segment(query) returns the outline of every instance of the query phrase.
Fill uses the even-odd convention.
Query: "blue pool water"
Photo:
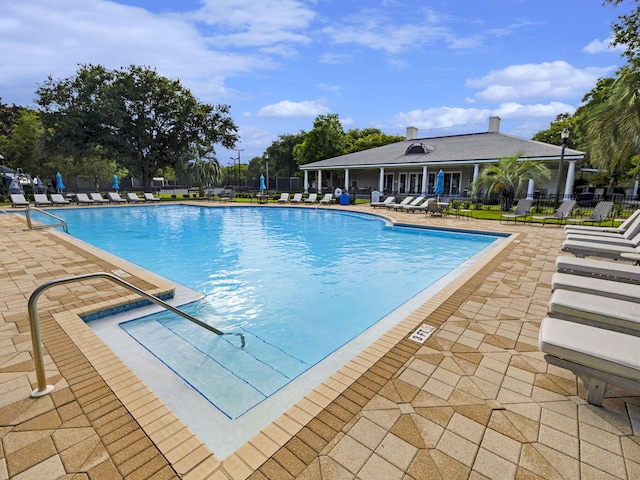
[[[170,313],[162,313],[121,324],[122,328],[194,387],[229,418],[238,418],[311,367],[496,240],[495,236],[388,226],[380,217],[323,209],[248,207],[211,208],[181,205],[144,207],[59,209],[54,213],[68,221],[70,234],[204,294],[203,300],[187,305],[182,309],[224,331],[241,332],[247,336],[247,347],[241,350],[237,337],[217,337]]]

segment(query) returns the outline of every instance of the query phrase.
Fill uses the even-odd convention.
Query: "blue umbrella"
[[[120,187],[119,186],[118,179],[117,175],[114,175],[113,178],[113,183],[112,188],[117,191]]]
[[[436,185],[435,183],[434,193],[439,196],[440,195],[444,193],[444,174],[442,170],[441,170],[437,173],[436,180]]]
[[[65,189],[62,178],[62,176],[59,172],[57,173],[56,174],[56,191],[57,189],[59,193],[60,192]]]
[[[260,176],[260,180],[259,189],[261,190],[265,190],[266,188],[265,184],[265,180],[264,175],[262,175]]]

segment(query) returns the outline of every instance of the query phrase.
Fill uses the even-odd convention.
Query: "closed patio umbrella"
[[[439,200],[439,196],[444,193],[444,174],[442,170],[440,170],[437,174],[436,179],[436,183],[435,185],[434,192],[438,197],[438,202]]]
[[[119,186],[118,179],[117,175],[114,175],[113,178],[113,183],[112,188],[117,191],[120,187]]]
[[[259,181],[260,181],[259,188],[262,191],[266,189],[265,182],[265,180],[264,175],[261,175]]]
[[[56,172],[56,189],[60,194],[65,188],[65,187],[63,183],[62,175],[58,172],[57,174]]]

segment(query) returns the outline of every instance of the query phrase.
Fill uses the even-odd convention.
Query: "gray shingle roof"
[[[388,145],[307,164],[300,167],[301,169],[342,168],[354,167],[407,165],[416,164],[431,164],[482,163],[523,152],[522,157],[534,160],[558,160],[561,154],[561,147],[532,140],[527,140],[497,132],[479,133],[405,140]],[[584,152],[565,148],[565,159],[584,159]],[[405,153],[414,144],[425,146],[428,153]]]

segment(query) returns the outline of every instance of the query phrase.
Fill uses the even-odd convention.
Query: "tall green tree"
[[[603,0],[603,5],[610,4],[608,5],[618,6],[624,3],[631,3],[635,4],[629,13],[618,15],[618,21],[613,23],[612,28],[614,36],[612,43],[613,46],[621,46],[625,49],[623,54],[629,62],[632,68],[636,69],[640,67],[640,38],[639,34],[640,30],[640,0]]]
[[[347,154],[379,147],[404,140],[405,136],[389,135],[385,134],[377,128],[368,128],[364,129],[351,129],[346,132],[346,144],[344,153]]]
[[[34,110],[21,109],[17,117],[13,116],[15,122],[11,127],[11,132],[9,136],[0,136],[0,151],[5,158],[4,164],[12,168],[20,168],[25,172],[34,175],[42,175],[46,173],[42,170],[42,166],[44,159],[44,129],[38,112]]]
[[[231,150],[238,140],[237,128],[229,115],[230,107],[226,105],[211,105],[200,103],[179,81],[160,76],[156,71],[146,67],[136,66],[110,71],[101,66],[85,65],[74,76],[60,80],[47,79],[37,90],[37,103],[43,108],[43,124],[53,132],[51,146],[80,158],[94,147],[100,145],[132,174],[143,178],[145,189],[149,189],[154,174],[160,169],[187,161],[195,146],[201,145],[213,149],[217,143]]]
[[[314,120],[313,129],[306,134],[303,142],[295,147],[293,153],[298,165],[302,165],[317,161],[342,155],[344,153],[346,145],[346,139],[344,130],[337,114],[331,114],[327,115],[320,115]]]
[[[296,134],[283,134],[266,149],[265,156],[265,168],[267,159],[269,163],[269,178],[282,177],[294,177],[298,171],[298,164],[294,156],[294,150],[296,146],[303,143],[306,137],[306,133],[302,131]]]
[[[505,211],[509,210],[512,206],[515,198],[523,197],[527,190],[529,178],[539,184],[544,179],[549,179],[551,174],[548,168],[540,162],[527,160],[520,160],[522,153],[518,153],[512,156],[502,158],[495,164],[489,164],[482,168],[472,186],[473,195],[483,195],[488,198],[493,194],[499,194],[501,209]]]

